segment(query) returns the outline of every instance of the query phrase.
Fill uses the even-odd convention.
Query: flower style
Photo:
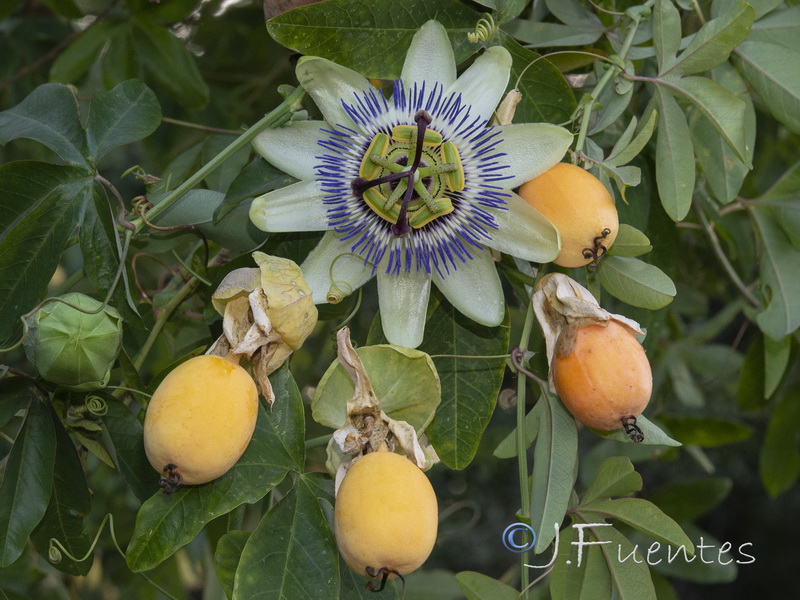
[[[325,121],[301,121],[261,133],[254,142],[255,148],[272,164],[302,181],[254,199],[249,218],[264,231],[327,231],[301,266],[316,303],[336,302],[377,275],[380,310],[384,332],[390,343],[413,348],[421,344],[432,281],[461,313],[486,326],[500,325],[506,306],[490,248],[535,262],[551,262],[560,252],[559,234],[552,224],[511,190],[551,168],[564,156],[573,136],[564,128],[548,124],[487,125],[508,84],[512,58],[503,47],[490,47],[458,78],[452,49],[443,25],[430,20],[415,34],[390,100],[358,73],[319,57],[302,57],[295,70],[299,81],[320,108]]]

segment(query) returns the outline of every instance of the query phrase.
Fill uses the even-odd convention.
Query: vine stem
[[[525,425],[526,415],[526,376],[518,370],[517,389],[517,423],[516,436],[521,507],[519,515],[523,522],[530,522],[530,489],[528,484],[527,437]],[[533,300],[528,306],[518,348],[512,352],[512,361],[515,354],[524,355],[527,350],[532,329],[534,316],[533,309]],[[521,588],[524,598],[528,598],[529,577],[526,565],[528,561],[528,550],[520,554],[521,568]]]
[[[276,126],[284,120],[295,105],[305,95],[305,91],[302,87],[298,87],[277,107],[248,129],[200,169],[158,203],[148,210],[148,219],[152,221],[176,201],[193,188],[230,158],[236,152],[251,142],[259,133],[268,128]],[[137,231],[145,224],[143,219],[139,217],[133,221]]]
[[[588,132],[590,117],[597,99],[605,87],[617,74],[623,70],[620,66],[616,65],[607,70],[601,79],[600,79],[590,95],[591,100],[585,104],[581,118],[581,122],[575,149],[576,153],[581,152],[583,148]],[[640,22],[639,14],[632,17],[633,22],[628,31],[619,54],[620,59],[620,63],[624,65],[625,59],[632,43]]]
[[[762,309],[761,302],[754,296],[741,279],[723,250],[714,229],[714,224],[709,221],[701,207],[695,203],[695,210],[702,222],[703,228],[715,254],[725,270],[732,282],[740,292],[748,301],[752,305],[757,309]]]
[[[134,360],[133,364],[136,371],[140,371],[147,357],[161,332],[165,326],[170,316],[186,298],[192,294],[199,284],[200,280],[193,276],[171,299],[157,317],[154,325],[144,344]]]

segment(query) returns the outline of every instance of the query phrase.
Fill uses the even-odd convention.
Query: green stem
[[[580,128],[575,148],[576,153],[582,151],[586,140],[591,114],[595,104],[600,94],[608,83],[623,69],[616,65],[609,68],[603,76],[598,82],[590,96],[591,100],[585,103],[582,115]],[[633,22],[630,27],[619,54],[621,64],[624,64],[625,58],[631,46],[640,21],[639,15],[633,17]]]
[[[280,124],[286,117],[292,108],[306,94],[302,87],[298,87],[285,101],[247,130],[193,175],[165,197],[157,204],[148,210],[147,215],[148,220],[152,221],[176,201],[196,186],[240,149],[246,146],[263,130]],[[137,231],[143,226],[144,222],[141,217],[133,221]]]
[[[192,277],[175,295],[158,315],[154,325],[144,344],[134,360],[133,364],[136,371],[140,371],[148,355],[152,349],[157,339],[167,322],[170,316],[186,298],[192,294],[200,282],[196,277]]]
[[[326,434],[321,436],[316,437],[305,440],[304,445],[305,449],[310,449],[319,447],[327,445],[333,434]]]
[[[701,207],[695,203],[695,209],[702,223],[704,230],[714,252],[732,282],[748,302],[755,308],[760,310],[763,307],[761,303],[748,288],[741,279],[725,253],[715,232],[714,225],[709,221]]]
[[[524,374],[517,372],[517,422],[516,435],[518,466],[518,474],[520,485],[520,497],[521,505],[519,516],[523,522],[530,522],[530,489],[528,475],[526,417],[526,388],[527,378]],[[533,301],[530,301],[528,306],[519,345],[522,355],[527,351],[534,319]],[[527,566],[529,553],[526,551],[520,555],[521,567],[521,590],[523,590],[523,598],[528,598],[528,590],[529,580]]]

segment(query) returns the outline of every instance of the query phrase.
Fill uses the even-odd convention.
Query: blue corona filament
[[[509,167],[498,147],[502,142],[499,129],[487,126],[487,120],[472,116],[470,106],[464,103],[460,93],[444,94],[442,85],[437,83],[429,90],[424,83],[406,88],[402,80],[394,81],[393,97],[389,100],[376,88],[354,94],[351,102],[342,101],[343,108],[356,125],[355,129],[338,123],[323,131],[328,137],[318,142],[322,149],[315,166],[316,179],[324,194],[328,224],[350,246],[348,250],[364,258],[365,264],[378,265],[389,251],[386,272],[397,274],[421,269],[430,274],[434,268],[442,278],[473,257],[471,253],[491,245],[492,234],[498,227],[493,215],[485,209],[507,210],[507,200],[510,196],[499,183],[511,177],[507,172]],[[391,137],[393,129],[400,125],[415,125],[414,116],[423,109],[432,118],[429,128],[441,134],[443,142],[452,142],[457,149],[463,166],[464,188],[458,191],[447,189],[441,194],[453,204],[453,210],[402,236],[393,234],[391,223],[369,208],[362,197],[354,192],[352,182],[358,178],[363,157],[376,135],[383,133]]]

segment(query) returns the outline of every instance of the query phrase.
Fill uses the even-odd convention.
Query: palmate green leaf
[[[214,556],[215,571],[219,582],[227,598],[232,598],[236,571],[238,568],[243,550],[252,534],[251,531],[233,530],[222,536],[217,544]]]
[[[743,0],[728,1],[726,8],[718,17],[706,22],[694,36],[690,44],[677,58],[674,64],[666,71],[662,68],[661,74],[672,73],[679,75],[691,75],[711,70],[724,62],[735,48],[745,40],[754,19],[755,13],[753,7]]]
[[[74,232],[91,189],[92,176],[82,168],[35,162],[19,161],[0,166],[0,273],[0,338],[7,336],[17,324],[18,317],[28,312],[41,300],[50,279],[59,263],[60,256],[68,239]]]
[[[12,140],[20,138],[32,139],[45,145],[67,163],[88,168],[86,157],[88,152],[85,134],[78,117],[78,109],[77,100],[69,87],[59,84],[46,84],[35,88],[19,105],[0,113],[0,144],[4,145]]]
[[[800,475],[800,450],[797,443],[797,433],[800,429],[800,387],[794,386],[783,394],[780,401],[774,408],[760,454],[760,461],[759,470],[763,484],[770,496],[774,497],[790,488],[797,480]]]
[[[441,385],[432,359],[425,352],[392,345],[362,346],[355,350],[363,363],[383,411],[393,419],[409,423],[420,434],[432,420],[441,400]],[[339,362],[335,359],[318,383],[312,404],[312,414],[315,421],[330,428],[337,429],[344,426],[347,415],[347,402],[352,398],[355,391],[354,384]]]
[[[578,441],[575,420],[557,397],[548,395],[539,400],[547,404],[543,408],[533,458],[534,463],[531,480],[531,523],[537,534],[534,552],[538,554],[544,551],[552,543],[555,533],[553,523],[561,523],[567,510],[575,481]]]
[[[714,447],[746,440],[752,435],[753,430],[750,426],[731,419],[716,417],[684,416],[671,416],[664,415],[662,420],[675,438],[685,445],[694,445],[702,447]]]
[[[500,326],[492,328],[480,325],[458,313],[448,302],[441,302],[428,319],[423,342],[419,349],[431,355],[446,355],[455,357],[433,357],[440,380],[442,392],[442,400],[431,423],[425,431],[442,462],[450,469],[462,469],[469,465],[475,455],[483,433],[491,417],[502,382],[505,365],[505,358],[483,358],[487,356],[504,356],[507,352],[509,336],[508,312]]]
[[[441,0],[435,3],[424,0],[409,0],[399,3],[394,0],[330,0],[324,4],[313,4],[295,9],[271,19],[267,24],[268,33],[279,43],[302,54],[323,57],[354,70],[369,78],[380,79],[393,79],[400,76],[406,52],[417,29],[429,20],[436,19],[445,27],[452,43],[456,62],[460,63],[479,48],[467,40],[467,33],[473,30],[481,15],[456,0]]]
[[[618,233],[614,243],[608,251],[609,256],[635,257],[650,252],[653,248],[648,237],[643,233],[637,229],[629,225],[622,223],[619,227]]]
[[[579,532],[575,527],[569,526],[559,533],[558,556],[550,577],[550,592],[553,600],[612,600],[612,585],[610,573],[603,554],[599,546],[591,545],[579,548],[577,541]],[[590,533],[584,530],[584,542],[596,541]],[[579,549],[581,554],[579,560]]]
[[[236,574],[232,600],[326,600],[338,600],[340,583],[337,551],[333,535],[320,507],[312,480],[323,476],[319,474],[306,474],[298,477],[293,488],[266,514],[245,545]]]
[[[95,94],[92,98],[87,125],[87,137],[90,156],[95,163],[109,152],[113,148],[141,140],[157,129],[161,121],[161,109],[154,93],[142,82],[134,79],[120,83],[111,90]]]
[[[304,422],[302,400],[288,368],[284,367],[270,377],[277,399],[269,413],[261,405],[255,431],[248,447],[238,462],[223,476],[207,484],[183,487],[169,495],[158,492],[143,504],[137,516],[135,528],[127,553],[127,566],[136,572],[152,569],[194,538],[207,522],[245,503],[254,503],[262,498],[292,470],[301,471],[304,463],[303,452]]]
[[[616,593],[616,597],[620,600],[656,600],[655,591],[648,566],[632,543],[614,527],[597,527],[595,532],[599,540],[612,542],[598,546],[602,552],[611,575],[611,579]]]
[[[800,6],[793,6],[775,11],[754,23],[747,37],[747,41],[771,43],[784,46],[795,50],[800,51],[800,39],[797,35],[797,31],[800,26]]]
[[[660,73],[666,72],[674,63],[681,41],[681,31],[680,14],[671,0],[657,0],[653,10],[653,41]]]
[[[606,432],[592,429],[595,434],[606,439],[629,444],[646,445],[659,445],[675,447],[681,446],[682,444],[668,436],[662,429],[648,419],[643,415],[637,416],[637,425],[642,431],[645,439],[641,442],[634,442],[626,432],[621,428],[610,432]]]
[[[656,150],[656,181],[662,205],[669,216],[675,221],[682,221],[690,210],[695,179],[695,165],[693,148],[690,133],[685,115],[672,96],[670,92],[657,85],[655,91],[660,106]]]
[[[732,488],[732,480],[724,477],[708,477],[708,478],[672,483],[650,495],[649,500],[678,523],[692,521],[714,509],[725,500]]]
[[[719,202],[726,204],[734,200],[738,195],[745,177],[749,172],[748,164],[752,163],[756,134],[756,118],[754,106],[745,82],[735,69],[728,63],[724,63],[711,72],[712,78],[745,102],[745,110],[743,119],[745,158],[744,162],[738,158],[725,140],[716,133],[714,124],[708,118],[702,118],[700,111],[694,111],[690,120],[690,128],[696,155],[713,195]]]
[[[631,305],[654,310],[663,307],[670,303],[677,292],[674,284],[670,278],[657,267],[644,262],[636,258],[615,256],[608,256],[601,261],[601,265],[597,272],[603,288],[615,297]]]
[[[141,62],[146,72],[176,100],[187,109],[199,109],[206,105],[209,99],[209,89],[198,68],[194,58],[187,48],[185,42],[177,37],[168,29],[143,19],[135,19],[131,21],[132,28],[130,33],[136,45],[134,54]]]
[[[74,556],[78,558],[85,556],[91,546],[91,540],[84,530],[84,520],[91,507],[91,498],[77,450],[60,420],[52,408],[48,407],[48,412],[53,424],[56,448],[54,467],[52,473],[53,485],[51,498],[43,518],[31,534],[31,540],[41,556],[47,557],[51,538],[55,538]],[[50,563],[58,569],[72,575],[87,575],[92,565],[91,556],[84,561],[78,563],[62,553],[62,559],[56,563]]]
[[[483,600],[489,598],[493,600],[516,600],[519,595],[519,591],[502,582],[481,573],[470,571],[463,571],[456,574],[455,577],[461,590],[468,600]]]
[[[249,202],[241,203],[216,224],[214,222],[214,213],[224,202],[225,194],[214,190],[196,189],[188,192],[157,217],[155,222],[160,226],[193,225],[210,239],[231,250],[245,252],[259,247],[267,239],[268,234],[256,228],[249,219]]]
[[[115,460],[121,474],[138,499],[143,502],[159,491],[158,482],[159,475],[150,464],[145,453],[143,438],[143,428],[141,423],[125,404],[109,395],[103,395],[109,411],[101,418],[113,445]]]
[[[44,399],[36,387],[30,387],[31,398],[26,417],[9,454],[0,486],[0,568],[7,567],[18,559],[25,548],[30,534],[45,514],[50,500],[53,486],[53,474],[56,446],[53,423]]]
[[[617,499],[599,498],[590,502],[581,504],[577,509],[581,517],[589,521],[608,518],[617,519],[663,543],[672,545],[676,547],[685,546],[691,555],[694,551],[694,547],[690,539],[677,523],[663,512],[655,504],[640,498],[623,498]]]
[[[747,154],[744,129],[744,118],[746,106],[743,100],[713,80],[705,77],[684,77],[674,80],[660,80],[668,83],[670,87],[700,110],[705,117],[711,122],[720,134],[734,151],[740,160],[746,161]]]
[[[517,88],[522,95],[522,99],[515,112],[514,123],[537,122],[562,123],[570,118],[576,107],[574,95],[564,77],[554,65],[545,59],[538,60],[539,55],[523,47],[505,32],[501,31],[485,46],[501,43],[513,57],[508,90]]]
[[[754,87],[775,118],[795,133],[800,133],[800,72],[795,66],[800,63],[800,51],[769,43],[750,41],[745,41],[735,51],[735,62],[748,82]]]
[[[772,215],[762,208],[757,208],[750,213],[759,236],[761,250],[760,270],[762,289],[767,305],[765,309],[757,315],[756,320],[761,330],[767,335],[777,340],[795,331],[800,325],[800,279],[796,275],[797,266],[800,262],[800,251],[794,247]]]
[[[642,489],[642,477],[636,472],[629,458],[618,456],[608,458],[601,464],[591,484],[581,498],[582,504],[586,504],[598,499],[630,495]]]

